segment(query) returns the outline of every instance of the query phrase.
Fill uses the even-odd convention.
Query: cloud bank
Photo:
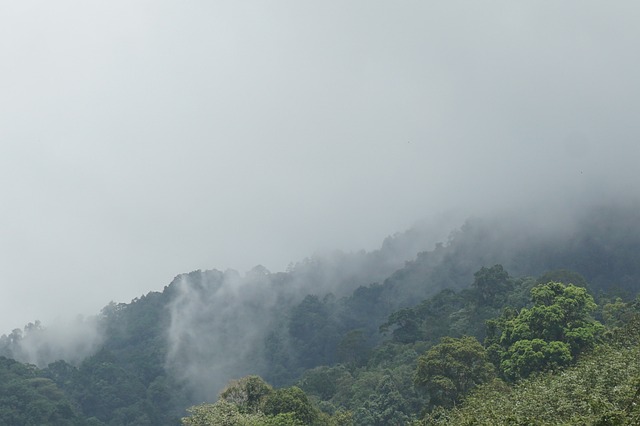
[[[40,318],[45,325],[65,311],[94,314],[110,300],[127,301],[160,286],[181,271],[216,268],[246,271],[260,263],[275,271],[317,250],[340,249],[347,252],[373,248],[386,236],[404,229],[425,216],[453,214],[464,217],[506,206],[579,205],[582,201],[637,194],[638,112],[640,61],[637,55],[639,6],[636,2],[487,3],[406,1],[401,4],[371,1],[301,3],[295,1],[224,3],[158,1],[90,3],[66,0],[53,3],[35,0],[0,4],[0,53],[8,66],[0,69],[3,96],[0,100],[0,268],[4,278],[0,325],[6,332]]]

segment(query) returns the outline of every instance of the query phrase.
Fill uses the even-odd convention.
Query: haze
[[[515,206],[538,212],[548,205],[578,206],[586,201],[634,195],[637,180],[640,53],[640,5],[635,2],[437,2],[325,1],[312,2],[30,1],[0,2],[0,267],[3,293],[0,302],[0,334],[40,318],[45,324],[63,316],[96,313],[111,300],[124,301],[167,285],[175,275],[197,269],[233,268],[243,272],[260,263],[274,272],[319,250],[373,250],[386,237],[424,218],[463,217]]]

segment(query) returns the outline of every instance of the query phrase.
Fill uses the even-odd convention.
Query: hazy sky
[[[386,235],[403,230],[422,217],[452,212],[464,216],[507,204],[541,206],[619,191],[636,191],[640,150],[640,2],[541,1],[522,2],[336,1],[20,1],[0,1],[0,269],[1,275],[0,334],[39,318],[45,323],[60,315],[96,313],[111,300],[126,302],[149,291],[162,289],[175,275],[197,269],[234,268],[243,272],[260,263],[275,272],[319,249],[374,249]]]

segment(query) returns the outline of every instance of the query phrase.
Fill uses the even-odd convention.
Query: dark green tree
[[[369,351],[367,346],[366,337],[363,330],[351,330],[341,340],[337,347],[337,357],[339,361],[352,367],[360,366],[363,363],[367,356]]]
[[[406,308],[395,312],[390,315],[387,322],[380,327],[380,332],[384,333],[388,332],[390,325],[395,327],[392,334],[394,341],[402,343],[411,343],[421,338],[419,324],[420,326],[420,318],[418,317],[417,310],[413,308]]]
[[[375,390],[375,394],[364,402],[359,410],[357,410],[354,416],[357,424],[364,424],[373,426],[402,425],[408,423],[409,417],[406,413],[407,409],[405,400],[401,394],[394,380],[391,376],[387,375],[382,378],[381,382]]]
[[[275,416],[281,414],[292,413],[294,418],[305,425],[312,425],[319,419],[319,411],[314,407],[306,394],[299,387],[293,386],[291,387],[278,389],[269,394],[265,399],[262,408],[263,412],[269,416]]]
[[[462,396],[478,385],[489,381],[495,377],[495,370],[489,359],[484,347],[473,337],[465,336],[460,338],[445,337],[436,345],[418,359],[418,364],[414,379],[415,385],[423,388],[428,392],[431,406],[442,406],[449,407],[459,402]]]
[[[43,425],[70,426],[83,424],[83,420],[74,406],[67,397],[56,385],[52,380],[41,376],[41,372],[34,366],[24,364],[0,356],[0,425]]]
[[[335,363],[337,352],[337,346],[341,339],[340,325],[334,311],[336,303],[330,298],[321,299],[314,295],[308,295],[296,306],[290,311],[288,328],[289,334],[293,341],[297,359],[296,364],[304,368],[312,368],[319,365],[329,365]]]
[[[501,304],[504,300],[506,293],[513,288],[513,282],[509,275],[504,269],[502,265],[497,264],[490,268],[483,267],[474,274],[474,281],[471,287],[475,290],[481,305],[493,306],[497,304]]]

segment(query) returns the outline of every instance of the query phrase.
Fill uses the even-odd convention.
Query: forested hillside
[[[7,385],[0,396],[0,424],[191,425],[218,424],[225,415],[237,424],[354,424],[358,425],[427,424],[499,424],[496,419],[504,414],[503,424],[539,418],[542,424],[573,423],[579,411],[589,407],[581,420],[588,424],[633,424],[638,374],[628,361],[637,355],[636,296],[640,287],[640,212],[629,205],[587,209],[574,216],[547,218],[544,210],[527,216],[469,220],[446,240],[435,244],[433,233],[418,228],[388,238],[377,252],[318,255],[292,265],[284,272],[271,272],[260,266],[243,275],[233,271],[208,270],[179,275],[160,292],[151,292],[128,303],[110,303],[94,318],[78,320],[81,339],[74,340],[74,355],[67,355],[45,325],[35,323],[2,336],[0,346]],[[551,406],[540,391],[535,398],[527,396],[541,387],[568,389],[562,406],[542,416],[536,410]],[[593,385],[599,393],[586,399],[581,388]],[[618,368],[599,368],[605,353]],[[513,407],[513,399],[532,401],[521,411]],[[623,372],[630,378],[617,388],[611,386]],[[620,423],[601,423],[611,417]]]

